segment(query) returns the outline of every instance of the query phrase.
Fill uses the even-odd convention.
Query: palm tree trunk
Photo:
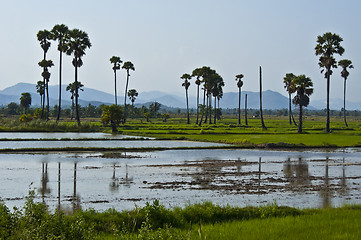
[[[346,82],[347,78],[344,78],[344,105],[343,109],[344,121],[346,127],[348,127],[347,121],[346,118]]]
[[[75,110],[76,120],[78,124],[79,127],[80,125],[80,121],[78,105],[78,80],[77,82],[78,74],[78,67],[76,66],[75,69]],[[78,59],[76,58],[76,64],[77,66]]]
[[[197,115],[196,124],[198,124],[199,112],[199,85],[197,85]]]
[[[330,86],[330,69],[327,69],[327,90],[326,109],[327,118],[326,119],[326,132],[329,133],[330,133],[330,117],[329,102]]]
[[[216,124],[217,110],[217,104],[216,99],[217,101],[217,96],[215,96],[214,99],[214,124]]]
[[[48,79],[46,82],[46,97],[47,101],[46,112],[46,119],[49,120],[49,98],[48,83]]]
[[[212,98],[211,93],[208,98],[209,102],[209,124],[212,124]]]
[[[291,93],[289,93],[289,124],[292,125],[292,118],[291,120],[292,116],[291,118],[292,112],[291,97]]]
[[[238,104],[239,102],[238,107],[238,124],[241,125],[241,121],[240,117],[241,113],[241,89],[239,86],[239,93]]]
[[[188,92],[186,88],[186,97],[187,111],[187,124],[190,124],[189,110],[188,97]]]
[[[115,80],[114,78],[115,87],[114,85],[115,93],[115,105],[117,105],[117,91],[116,76],[116,70],[114,70],[114,76]]]
[[[206,93],[206,91],[204,88],[203,101],[203,109],[201,117],[199,124],[199,126],[201,126],[203,119],[204,113],[206,109],[205,108],[205,101],[206,95],[205,97]]]
[[[124,115],[123,124],[125,124],[126,120],[126,97],[128,86],[129,78],[130,74],[129,76],[129,71],[127,68],[127,78],[125,92],[124,108]]]
[[[299,118],[298,133],[300,133],[301,135],[302,131],[302,106],[300,103],[299,108]]]
[[[247,114],[247,100],[248,96],[249,95],[245,94],[245,124],[248,125]]]
[[[60,51],[59,69],[59,97],[58,112],[56,121],[59,121],[61,113],[61,96],[62,80],[62,51]]]
[[[263,129],[267,129],[264,123],[263,117],[262,104],[262,69],[260,65],[260,109],[261,121],[262,127]]]

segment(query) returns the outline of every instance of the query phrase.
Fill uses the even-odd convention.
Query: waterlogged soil
[[[114,152],[25,154],[0,154],[0,196],[8,206],[22,206],[29,189],[34,189],[37,195],[37,200],[45,202],[53,209],[57,207],[73,210],[78,208],[104,210],[111,208],[118,210],[131,209],[137,206],[143,206],[148,202],[158,200],[167,207],[183,206],[189,203],[208,201],[223,205],[228,204],[236,206],[261,205],[274,203],[301,208],[315,207],[319,208],[354,203],[361,204],[361,149],[294,151],[234,150],[206,150],[172,150],[153,152],[131,153]]]

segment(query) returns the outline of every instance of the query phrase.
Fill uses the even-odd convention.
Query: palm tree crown
[[[352,61],[347,59],[343,59],[338,62],[338,66],[342,67],[343,71],[342,69],[341,75],[344,79],[348,79],[347,78],[349,75],[349,73],[347,69],[349,68],[349,69],[353,68]]]

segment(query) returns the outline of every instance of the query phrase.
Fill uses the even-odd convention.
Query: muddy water
[[[211,201],[215,203],[241,206],[274,203],[302,208],[337,206],[348,203],[361,203],[361,149],[347,149],[340,151],[304,151],[300,152],[280,151],[236,150],[173,150],[143,153],[75,153],[25,154],[0,154],[0,196],[10,208],[23,206],[25,197],[30,189],[35,189],[38,201],[43,201],[53,209],[59,207],[71,210],[81,207],[85,209],[93,208],[102,211],[112,207],[118,210],[131,209],[136,205],[140,206],[157,199],[166,206],[183,206],[188,203]]]
[[[241,206],[274,203],[302,208],[337,206],[348,203],[361,203],[361,149],[346,149],[335,151],[271,151],[249,150],[175,150],[141,153],[60,153],[38,154],[0,154],[0,196],[10,208],[23,206],[25,197],[30,189],[35,189],[37,201],[43,201],[53,209],[59,207],[71,210],[81,207],[85,209],[93,208],[102,211],[111,208],[118,210],[131,209],[136,205],[140,206],[157,199],[167,207],[180,206],[190,203],[209,201],[220,204],[227,204]]]

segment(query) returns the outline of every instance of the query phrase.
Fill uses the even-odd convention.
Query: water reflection
[[[360,151],[350,157],[344,153],[328,153],[276,152],[267,153],[258,151],[223,150],[219,151],[203,150],[189,151],[170,151],[131,154],[119,156],[120,153],[105,155],[101,153],[57,154],[56,153],[39,155],[35,154],[7,155],[7,158],[0,154],[0,180],[3,184],[0,188],[0,197],[6,201],[21,207],[21,203],[18,199],[27,194],[27,190],[21,191],[22,186],[28,186],[31,181],[36,183],[39,200],[51,205],[53,209],[57,208],[73,211],[81,207],[88,208],[102,209],[112,207],[119,209],[126,205],[132,208],[136,204],[141,204],[157,199],[174,205],[190,201],[211,201],[219,203],[240,204],[261,204],[272,203],[275,199],[278,204],[300,207],[328,207],[350,202],[359,203],[361,198]],[[14,160],[17,156],[20,160]]]
[[[51,191],[51,190],[48,186],[49,181],[48,170],[48,163],[46,162],[42,162],[42,170],[41,181],[41,185],[38,191],[40,192],[42,199],[43,203],[45,203],[45,195],[49,195]]]
[[[283,170],[285,177],[289,182],[291,186],[293,186],[292,190],[295,191],[304,191],[305,187],[309,186],[311,182],[309,172],[309,167],[307,162],[305,161],[300,157],[299,157],[297,162],[291,162],[291,158],[288,158],[286,162],[285,162],[283,166]]]

